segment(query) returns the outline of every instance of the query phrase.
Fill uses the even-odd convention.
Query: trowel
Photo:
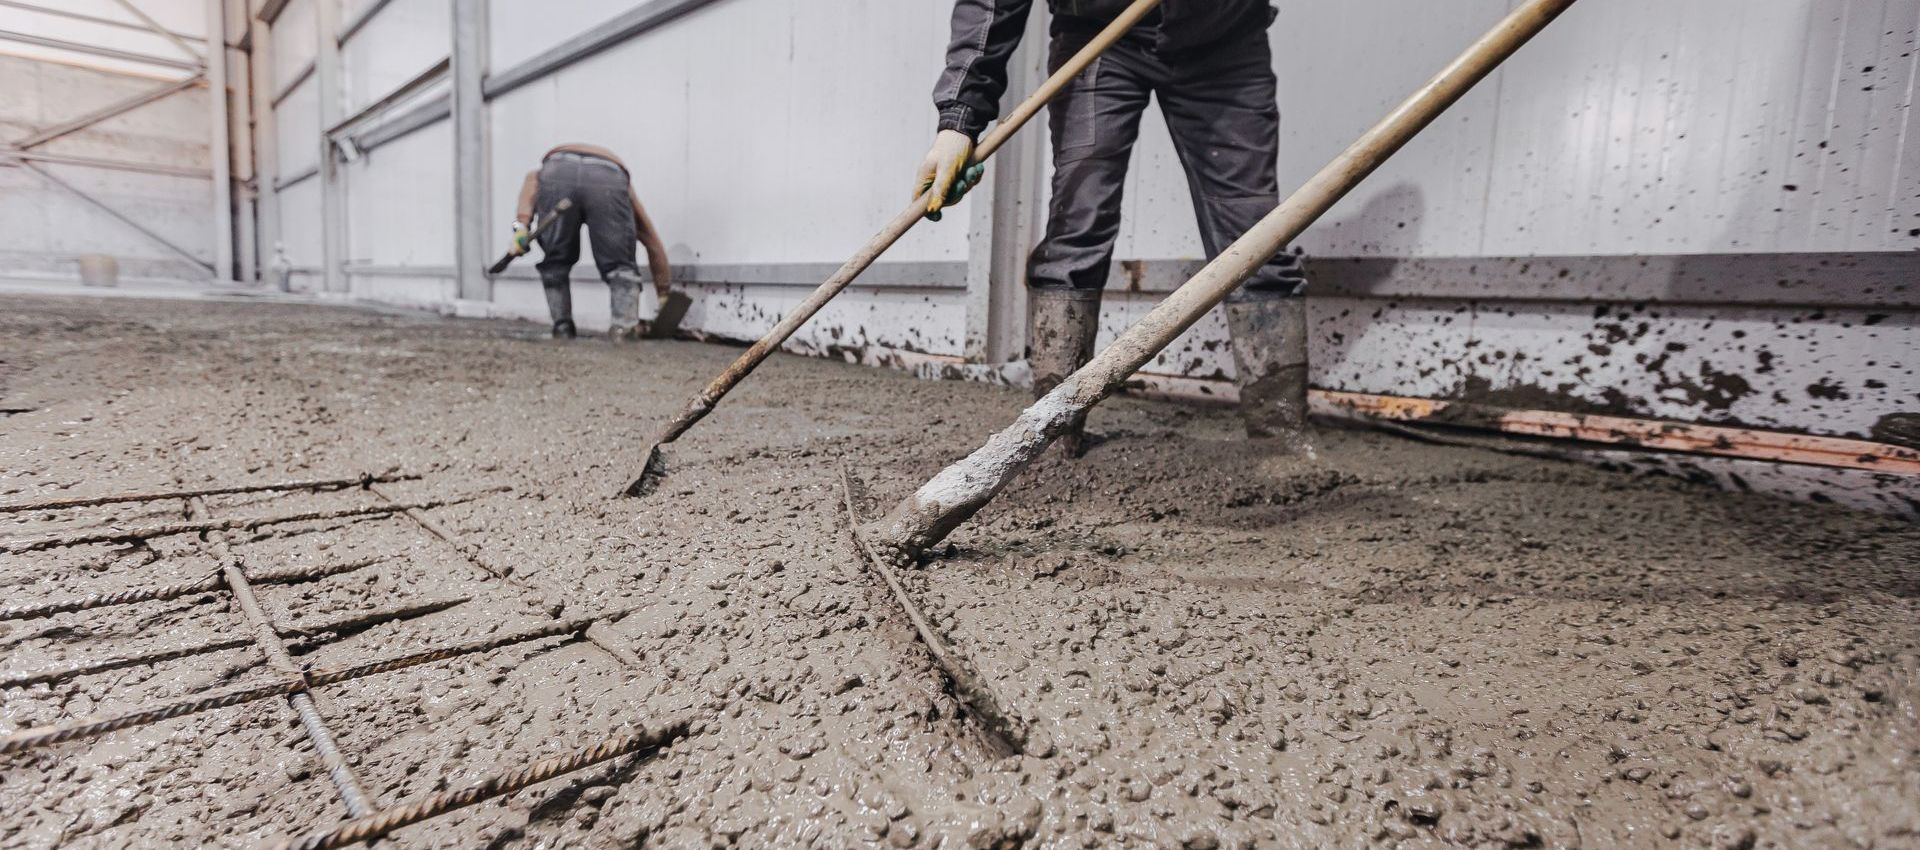
[[[530,231],[530,239],[536,236],[553,223],[564,212],[572,207],[572,201],[568,199],[561,199],[554,208],[536,220]],[[518,257],[523,255],[510,250],[488,268],[488,274],[493,275],[500,274]]]
[[[671,339],[676,335],[692,303],[690,296],[681,291],[671,291],[663,298],[655,317],[650,324],[646,335],[648,339]]]

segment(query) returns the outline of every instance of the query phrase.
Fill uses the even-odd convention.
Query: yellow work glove
[[[514,221],[512,227],[509,253],[515,256],[525,255],[528,251],[533,237],[525,222]]]
[[[942,208],[958,203],[972,187],[978,184],[984,173],[984,164],[970,164],[974,150],[974,141],[966,134],[953,130],[943,130],[938,133],[917,174],[915,197],[928,194],[927,219],[939,222]]]

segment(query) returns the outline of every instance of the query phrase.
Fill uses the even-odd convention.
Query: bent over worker
[[[1143,111],[1156,95],[1187,177],[1205,251],[1211,260],[1277,205],[1278,108],[1267,29],[1276,14],[1265,0],[1167,0],[1069,84],[1048,108],[1055,168],[1047,227],[1026,268],[1030,293],[1028,349],[1036,396],[1044,395],[1091,358],[1121,215],[1122,188]],[[1229,299],[1227,311],[1246,430],[1251,437],[1276,438],[1288,450],[1306,453],[1306,320],[1301,291],[1305,282],[1298,258],[1286,250],[1275,255]],[[1021,37],[1033,0],[956,0],[946,64],[933,95],[939,118],[937,138],[921,167],[917,189],[933,188],[929,213],[956,201],[980,175],[966,172],[977,136],[997,116],[1010,56]],[[1125,0],[1052,0],[1050,68],[1057,70],[1130,4]],[[1083,451],[1082,423],[1076,423],[1061,441],[1074,456]]]
[[[671,290],[671,273],[664,246],[635,193],[626,166],[606,148],[578,143],[557,146],[544,155],[541,167],[527,174],[520,192],[513,229],[513,251],[524,254],[530,241],[537,240],[545,255],[537,265],[553,324],[554,338],[573,338],[577,334],[571,311],[570,271],[580,258],[580,226],[587,226],[594,263],[610,291],[611,315],[610,338],[617,341],[638,339],[640,273],[636,261],[635,242],[644,246],[657,295],[663,302]],[[537,214],[554,209],[564,198],[572,204],[538,234],[528,232]]]

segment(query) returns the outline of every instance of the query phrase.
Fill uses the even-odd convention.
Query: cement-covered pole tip
[[[664,473],[664,467],[658,442],[647,447],[640,474],[621,491],[620,496],[626,498],[639,498],[649,495],[657,486]]]

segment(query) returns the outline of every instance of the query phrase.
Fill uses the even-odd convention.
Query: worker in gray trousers
[[[586,225],[596,266],[609,289],[612,320],[609,335],[613,341],[638,340],[640,274],[636,261],[635,241],[646,249],[656,292],[663,304],[671,289],[671,271],[663,243],[634,192],[626,166],[607,149],[582,143],[556,146],[543,157],[541,167],[527,174],[519,195],[513,230],[513,252],[525,253],[530,242],[538,240],[544,256],[537,266],[553,323],[552,336],[567,340],[577,335],[571,308],[570,271],[580,257],[580,227]],[[554,209],[564,198],[572,203],[537,234],[527,230],[537,215]]]
[[[1044,395],[1091,358],[1120,219],[1123,184],[1144,109],[1156,94],[1185,170],[1205,251],[1212,259],[1277,205],[1278,108],[1267,29],[1276,14],[1265,0],[1167,0],[1075,79],[1048,108],[1055,168],[1046,234],[1030,255],[1028,353],[1036,396]],[[1249,436],[1275,439],[1288,450],[1308,454],[1305,278],[1297,255],[1282,250],[1228,299],[1227,312],[1244,419]],[[945,67],[934,92],[940,130],[919,174],[918,188],[936,187],[929,212],[956,201],[980,176],[966,171],[978,135],[995,118],[1007,84],[1006,65],[1023,32],[1033,0],[956,0]],[[1050,67],[1057,69],[1129,5],[1128,0],[1052,0]],[[1076,456],[1085,449],[1080,422],[1061,441]]]

